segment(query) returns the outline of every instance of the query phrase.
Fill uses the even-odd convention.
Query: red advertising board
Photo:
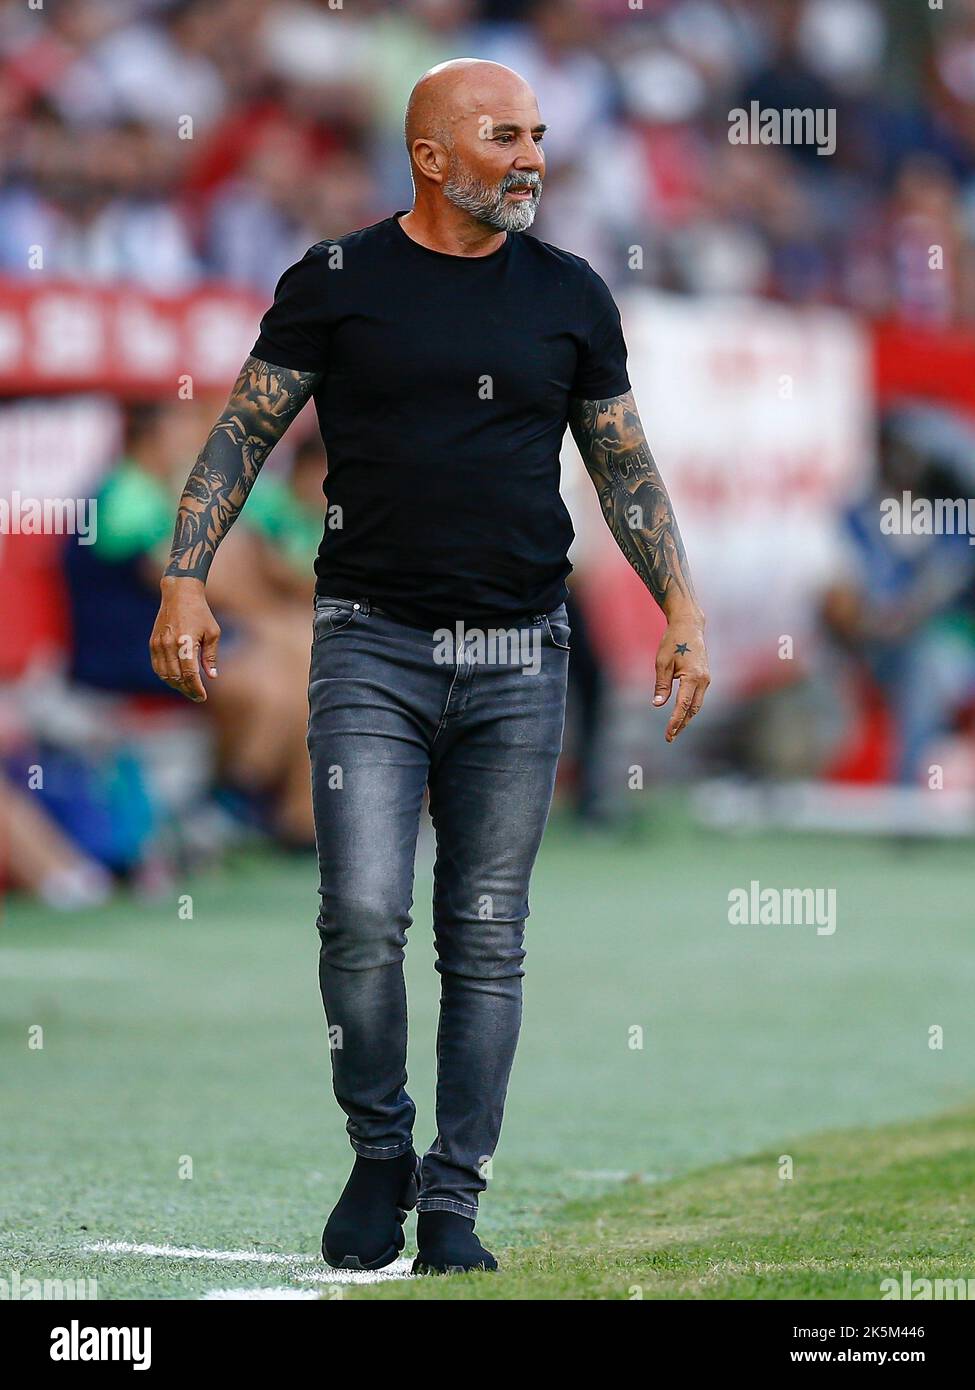
[[[13,395],[105,389],[124,397],[177,391],[183,380],[191,377],[193,391],[224,390],[232,383],[257,334],[260,317],[267,305],[252,293],[212,284],[183,295],[150,295],[139,287],[82,285],[72,281],[30,281],[0,278],[0,394]]]

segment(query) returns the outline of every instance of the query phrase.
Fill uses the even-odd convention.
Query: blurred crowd
[[[221,403],[211,398],[176,403],[142,402],[127,407],[121,449],[94,492],[98,523],[90,545],[66,537],[59,546],[45,601],[64,614],[65,643],[56,659],[0,693],[0,842],[0,877],[63,909],[93,905],[111,894],[116,877],[152,892],[164,890],[176,870],[218,858],[237,843],[266,838],[286,850],[314,849],[309,761],[305,744],[313,566],[323,527],[325,455],[318,433],[296,431],[255,490],[241,518],[221,547],[208,579],[208,598],[221,625],[218,679],[208,681],[207,703],[194,708],[154,676],[147,643],[159,604],[159,579],[168,558],[177,503],[187,471]]]
[[[61,543],[51,600],[65,616],[66,644],[54,667],[0,690],[0,886],[26,889],[58,909],[88,908],[111,897],[119,879],[150,893],[169,891],[180,873],[262,840],[288,852],[314,850],[309,767],[305,743],[313,565],[327,507],[327,460],[316,430],[289,434],[214,560],[207,595],[222,628],[218,679],[209,681],[207,704],[194,707],[157,681],[146,644],[158,608],[158,582],[169,552],[176,504],[191,459],[220,405],[212,397],[193,402],[145,402],[127,406],[122,447],[96,490],[98,525],[94,544]],[[746,777],[760,786],[805,779],[975,793],[975,549],[967,532],[885,532],[878,521],[889,499],[931,500],[975,495],[975,428],[959,415],[918,403],[904,403],[881,416],[875,475],[862,495],[836,516],[829,575],[819,596],[817,658],[811,663],[778,663],[789,679],[758,682],[738,701],[716,705],[682,756],[683,774]],[[614,740],[618,696],[578,595],[588,581],[584,563],[572,577],[569,602],[573,639],[565,756],[560,770],[559,801],[585,829],[622,829],[641,808],[626,793],[627,767],[650,756],[644,688],[629,743]]]
[[[29,277],[29,254],[39,246],[45,274],[96,283],[129,281],[163,294],[220,279],[270,299],[279,274],[314,242],[376,221],[413,200],[401,126],[413,81],[435,62],[466,55],[494,58],[519,70],[536,89],[546,133],[547,181],[534,233],[586,257],[617,291],[643,284],[692,295],[759,295],[798,304],[836,304],[910,328],[953,329],[975,323],[975,0],[936,6],[890,0],[232,0],[0,0],[0,276]],[[304,738],[312,564],[323,524],[325,455],[309,421],[284,440],[214,565],[208,592],[224,631],[219,677],[203,710],[191,710],[153,677],[147,648],[180,487],[222,401],[126,403],[122,444],[100,476],[97,543],[62,547],[48,606],[68,616],[55,684],[0,692],[0,879],[66,909],[103,902],[123,877],[155,890],[188,863],[207,862],[254,834],[300,850],[314,839]],[[799,775],[923,786],[933,759],[975,790],[975,551],[966,537],[882,535],[876,521],[883,498],[908,490],[921,499],[972,494],[972,427],[948,412],[907,403],[882,421],[877,472],[866,495],[839,518],[836,574],[821,598],[822,668],[795,690],[762,690],[688,741],[688,767],[738,769],[760,779]],[[612,823],[620,785],[606,741],[614,692],[574,591],[572,687],[561,788],[585,824]],[[836,151],[729,143],[729,112],[758,107],[836,109]]]
[[[586,256],[614,287],[638,281],[694,293],[758,293],[797,302],[832,302],[917,323],[943,325],[975,318],[975,0],[953,0],[943,8],[894,0],[463,0],[63,0],[1,0],[0,19],[0,272],[26,274],[25,245],[42,245],[46,270],[100,280],[129,279],[162,291],[216,276],[270,293],[280,272],[316,240],[367,224],[411,202],[401,125],[407,92],[421,71],[448,56],[477,55],[511,64],[533,84],[547,125],[548,176],[536,232]],[[728,112],[754,102],[766,108],[836,109],[837,151],[826,158],[810,147],[732,146]],[[931,246],[940,248],[942,274],[929,274]]]

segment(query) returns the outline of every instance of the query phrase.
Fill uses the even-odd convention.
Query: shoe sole
[[[391,1248],[373,1261],[363,1263],[358,1256],[352,1255],[344,1257],[340,1260],[330,1256],[324,1244],[322,1246],[322,1256],[324,1261],[329,1267],[339,1270],[366,1272],[381,1269],[393,1263],[405,1245],[405,1236],[401,1242]]]
[[[395,1261],[405,1245],[405,1234],[401,1229],[398,1242],[373,1260],[364,1262],[357,1255],[347,1255],[340,1258],[331,1257],[325,1245],[325,1235],[323,1231],[321,1251],[324,1262],[333,1269],[366,1272],[383,1268]],[[402,1206],[397,1208],[396,1218],[401,1227],[405,1222],[408,1212],[415,1208],[418,1198],[418,1179],[420,1168],[420,1159],[418,1158],[414,1173],[408,1181]]]
[[[412,1275],[417,1276],[435,1275],[444,1276],[455,1274],[463,1274],[471,1272],[488,1272],[495,1273],[500,1271],[498,1266],[489,1266],[481,1264],[469,1266],[456,1265],[443,1268],[423,1263],[417,1255],[414,1261],[411,1271]]]

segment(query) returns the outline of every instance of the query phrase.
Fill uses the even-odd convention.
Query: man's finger
[[[163,634],[151,640],[150,649],[153,654],[153,668],[160,679],[182,694],[197,702],[205,698],[205,691],[198,694],[189,682],[190,672],[181,670],[181,656],[188,650],[184,639],[179,640],[168,628]],[[195,657],[190,657],[189,665],[195,667]]]
[[[199,665],[200,639],[189,631],[179,635],[177,646],[180,676],[180,687],[183,693],[196,702],[205,700],[206,696],[199,674]]]
[[[217,677],[218,673],[217,660],[217,653],[221,633],[217,629],[216,633],[205,635],[202,646],[202,663],[207,675],[212,678]]]
[[[683,676],[680,680],[678,699],[666,732],[667,741],[672,741],[701,708],[707,684],[706,679]]]
[[[673,656],[662,658],[658,655],[656,666],[656,672],[655,691],[652,703],[656,706],[664,705],[670,696],[674,677],[674,661]]]
[[[180,685],[183,692],[192,700],[199,702],[205,701],[207,697],[205,689],[200,678],[199,667],[196,657],[198,648],[194,643],[191,656],[184,655],[187,649],[181,640],[179,667],[180,667]]]
[[[701,710],[708,687],[710,683],[710,676],[706,674],[697,679],[696,688],[693,694],[691,707],[688,718],[692,718]]]
[[[156,671],[165,681],[179,682],[182,678],[180,670],[178,649],[176,640],[172,633],[168,632],[159,639],[160,643],[159,666]]]
[[[158,638],[153,635],[149,642],[150,659],[153,671],[160,680],[164,679],[164,668],[162,656],[161,645]]]
[[[691,703],[693,685],[686,676],[678,679],[677,696],[674,709],[668,724],[665,736],[668,741],[672,741],[685,723]]]

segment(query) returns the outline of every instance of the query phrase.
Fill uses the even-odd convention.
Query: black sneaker
[[[434,1210],[420,1212],[417,1223],[417,1240],[418,1252],[412,1267],[413,1275],[463,1273],[477,1270],[498,1271],[498,1264],[494,1256],[482,1246],[474,1231],[474,1220],[449,1211]]]
[[[405,1239],[403,1228],[407,1213],[415,1207],[418,1195],[419,1158],[412,1150],[393,1159],[377,1160],[357,1155],[352,1173],[322,1233],[322,1258],[333,1268],[365,1271],[381,1268],[393,1262],[404,1247]]]

